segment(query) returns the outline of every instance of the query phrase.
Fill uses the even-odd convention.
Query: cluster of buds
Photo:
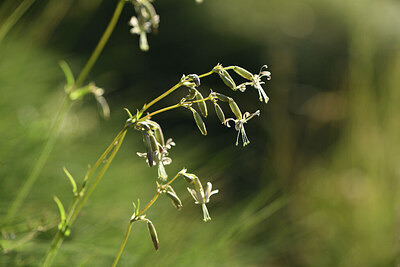
[[[139,35],[139,46],[142,51],[148,51],[149,47],[147,39],[147,34],[153,31],[157,32],[159,25],[159,20],[160,22],[159,16],[156,12],[151,0],[126,0],[132,3],[135,9],[137,16],[134,16],[130,19],[129,24],[133,28],[129,31],[133,34]]]
[[[205,99],[198,89],[200,85],[200,79],[198,75],[194,74],[186,75],[182,76],[180,83],[189,89],[188,95],[180,101],[181,106],[185,107],[191,111],[196,124],[202,134],[206,136],[207,132],[206,127],[202,117],[206,118],[208,114],[206,103],[206,100],[210,100],[214,107],[217,116],[221,123],[230,128],[229,122],[234,121],[235,129],[238,132],[236,140],[236,146],[238,145],[240,136],[242,137],[243,145],[244,147],[250,143],[245,131],[244,124],[247,123],[252,117],[261,115],[259,109],[253,113],[248,112],[242,113],[236,102],[232,98],[216,92],[211,91],[210,95]],[[253,74],[242,67],[236,66],[223,67],[220,63],[213,68],[212,72],[218,74],[224,84],[234,91],[240,90],[243,93],[248,85],[252,86],[258,91],[260,101],[267,103],[269,99],[261,85],[265,83],[262,79],[263,77],[267,77],[267,81],[271,79],[271,72],[264,70],[268,67],[266,65],[262,66],[259,74]],[[222,108],[217,102],[220,101],[228,103],[230,109],[235,116],[235,118],[226,118]],[[227,70],[233,70],[236,74],[249,81],[237,85]],[[199,112],[193,107],[193,103],[197,103]]]

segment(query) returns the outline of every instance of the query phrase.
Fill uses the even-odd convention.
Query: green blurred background
[[[264,86],[271,100],[267,105],[260,103],[256,90],[248,89],[245,94],[229,91],[217,77],[204,78],[200,90],[206,94],[210,88],[233,97],[243,109],[253,112],[259,108],[262,113],[245,127],[252,144],[245,148],[234,146],[236,132],[220,126],[213,112],[207,119],[208,136],[202,136],[196,128],[190,113],[178,110],[157,116],[167,138],[172,136],[177,144],[170,154],[174,161],[167,169],[171,176],[185,166],[205,181],[210,180],[221,192],[212,198],[209,208],[213,221],[203,223],[200,207],[194,205],[182,182],[176,184],[175,189],[182,198],[184,209],[178,213],[163,197],[147,214],[157,228],[161,249],[155,253],[144,223],[135,225],[119,266],[393,266],[398,264],[399,240],[400,114],[400,2],[392,0],[371,1],[367,0],[299,0],[295,1],[259,0],[206,0],[201,5],[185,0],[171,0],[154,2],[161,19],[159,34],[149,36],[150,52],[140,52],[137,36],[130,35],[128,21],[135,11],[131,5],[126,5],[115,31],[88,79],[105,89],[111,110],[111,118],[103,121],[91,96],[75,104],[65,122],[51,156],[13,225],[2,227],[2,246],[10,248],[0,254],[0,266],[37,266],[57,229],[58,213],[52,198],[56,194],[67,207],[72,197],[70,185],[62,171],[64,165],[76,177],[83,177],[88,164],[93,164],[126,121],[125,107],[135,110],[176,83],[183,74],[208,72],[217,63],[242,66],[256,74],[262,64],[268,64],[273,79]],[[0,218],[4,214],[32,168],[45,142],[52,121],[63,97],[64,78],[57,62],[66,59],[77,76],[112,16],[116,1],[42,0],[35,2],[0,43]],[[109,266],[113,261],[132,213],[132,202],[139,198],[144,204],[154,195],[156,171],[147,167],[135,153],[144,150],[139,133],[131,131],[112,165],[72,228],[72,235],[64,242],[54,266]],[[0,4],[0,24],[4,22],[21,1],[3,0]],[[176,103],[186,93],[180,91],[157,105],[161,107]]]

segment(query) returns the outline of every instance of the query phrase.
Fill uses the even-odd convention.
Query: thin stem
[[[140,119],[140,121],[143,121],[150,118],[151,117],[157,114],[164,112],[181,107],[185,106],[186,105],[202,102],[204,102],[212,99],[212,97],[208,97],[203,99],[197,100],[189,101],[181,103],[176,104],[171,106],[166,107],[159,110],[153,112]]]
[[[94,190],[97,185],[107,170],[109,166],[113,160],[121,146],[127,131],[127,129],[123,130],[122,134],[116,145],[107,161],[96,177],[94,181],[83,196],[81,200],[79,202],[75,210],[70,217],[71,217],[70,221],[66,223],[69,223],[70,226],[74,221],[88,198]]]
[[[181,83],[179,83],[172,87],[161,95],[153,100],[148,104],[146,104],[142,111],[143,112],[159,101],[167,96],[173,92],[181,86]]]
[[[69,99],[65,98],[62,103],[60,109],[57,114],[48,136],[47,141],[44,146],[44,147],[31,172],[27,179],[18,193],[15,199],[8,210],[4,220],[5,224],[10,224],[14,219],[16,214],[20,209],[22,204],[31,190],[45,164],[48,159],[57,139],[58,134],[63,121],[72,103]]]
[[[0,44],[4,38],[9,31],[25,13],[29,8],[35,1],[36,0],[24,0],[14,11],[2,25],[0,28]]]
[[[93,66],[94,65],[106,44],[114,29],[123,9],[125,2],[125,0],[119,0],[113,15],[106,29],[96,47],[86,64],[78,77],[77,81],[75,85],[78,87],[82,85]]]
[[[158,191],[157,191],[155,195],[148,203],[137,215],[138,216],[142,215],[145,212],[155,203],[158,198],[160,194]]]
[[[171,182],[173,182],[179,177],[180,173],[178,173],[165,185],[169,185],[173,183]]]
[[[133,224],[133,222],[135,221],[131,220],[126,231],[123,241],[119,249],[116,257],[113,262],[112,267],[115,267],[118,263],[121,256],[124,250],[124,249],[129,237]]]

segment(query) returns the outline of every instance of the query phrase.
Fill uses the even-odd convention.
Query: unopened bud
[[[152,167],[154,163],[153,161],[154,157],[153,156],[153,152],[150,137],[148,133],[144,131],[143,132],[143,140],[146,148],[146,152],[148,164],[151,168]]]
[[[201,85],[200,84],[200,79],[198,75],[196,74],[191,74],[187,76],[187,77],[192,79],[196,85],[197,86]]]
[[[182,203],[178,196],[174,193],[176,192],[168,191],[166,193],[167,195],[171,200],[174,206],[179,210],[182,208]]]
[[[242,114],[238,106],[235,101],[231,98],[229,98],[229,105],[232,111],[239,120],[242,119]]]
[[[196,100],[198,100],[202,101],[197,103],[201,113],[204,117],[207,117],[208,113],[207,111],[207,107],[203,97],[199,91],[197,91],[196,96]]]
[[[220,69],[218,73],[223,82],[230,88],[235,91],[237,90],[236,87],[236,85],[234,81],[227,71],[223,69]]]
[[[191,108],[191,110],[193,114],[194,119],[196,123],[196,124],[203,135],[207,135],[207,132],[205,124],[200,115],[195,109]]]
[[[159,243],[157,233],[155,228],[153,224],[150,220],[146,220],[148,228],[150,235],[151,238],[155,249],[158,250],[159,248]]]
[[[212,95],[216,97],[217,97],[217,99],[222,101],[225,102],[229,102],[229,97],[226,96],[222,94],[215,92],[213,92]]]
[[[219,120],[222,122],[220,123],[224,123],[225,121],[225,116],[222,109],[221,108],[217,103],[214,103],[215,111]]]
[[[243,68],[238,66],[234,66],[233,69],[236,73],[244,78],[249,80],[252,81],[253,79],[253,74],[248,71],[247,70]]]

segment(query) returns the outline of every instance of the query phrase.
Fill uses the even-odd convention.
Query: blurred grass
[[[217,62],[244,66],[255,73],[262,64],[269,64],[273,79],[266,87],[271,100],[267,106],[257,102],[257,91],[249,89],[243,96],[225,90],[217,78],[201,82],[238,99],[240,105],[251,111],[261,108],[262,116],[251,122],[246,129],[252,144],[246,149],[234,147],[235,132],[220,128],[214,115],[207,120],[209,135],[205,138],[198,133],[190,114],[173,112],[158,117],[166,137],[173,137],[178,145],[170,151],[174,162],[167,170],[171,175],[185,166],[205,181],[209,178],[220,191],[210,204],[211,223],[202,223],[200,208],[192,203],[183,183],[177,183],[176,190],[182,198],[184,209],[178,213],[164,197],[147,214],[157,228],[161,250],[155,253],[145,225],[136,224],[120,262],[121,266],[380,266],[396,266],[398,257],[398,217],[400,161],[399,79],[400,65],[399,43],[400,5],[395,1],[329,1],[303,0],[294,2],[270,1],[205,1],[202,6],[190,1],[172,0],[154,2],[162,18],[159,35],[149,37],[151,51],[146,54],[138,52],[136,36],[129,36],[127,22],[133,11],[127,8],[111,40],[91,75],[96,84],[105,88],[113,112],[110,121],[100,120],[95,102],[89,98],[74,106],[64,126],[55,150],[15,224],[3,228],[3,235],[14,233],[17,241],[26,238],[30,240],[0,256],[0,266],[34,266],[43,256],[56,229],[58,215],[51,197],[55,194],[67,205],[71,198],[70,186],[61,169],[64,165],[76,177],[82,177],[88,164],[92,164],[120,129],[126,118],[122,108],[127,106],[133,110],[177,81],[182,74],[206,72]],[[58,67],[58,60],[66,59],[77,73],[99,37],[115,3],[104,1],[61,1],[66,9],[60,9],[53,0],[36,3],[16,25],[0,46],[0,217],[4,214],[15,193],[29,172],[45,140],[54,112],[62,98],[63,77]],[[132,211],[131,202],[140,198],[143,204],[153,196],[155,169],[149,169],[135,153],[143,150],[139,133],[130,132],[119,154],[73,227],[71,236],[64,242],[54,266],[109,266],[116,254]],[[4,1],[0,8],[0,24],[16,5],[14,1]],[[34,236],[29,235],[38,226],[44,228]],[[168,100],[161,107],[181,98],[178,92],[175,100]],[[4,235],[1,244],[18,245],[15,241],[5,243]]]

